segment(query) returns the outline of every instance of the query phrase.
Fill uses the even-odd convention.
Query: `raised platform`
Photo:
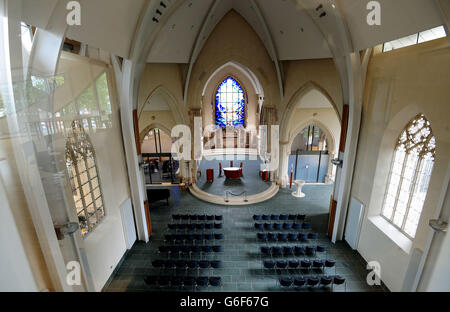
[[[202,190],[194,183],[189,189],[191,193],[196,197],[204,201],[211,203],[223,205],[229,205],[233,206],[254,204],[266,201],[276,195],[279,191],[279,187],[276,183],[272,183],[270,187],[264,191],[260,193],[246,196],[237,196],[237,197],[230,195],[228,197],[228,202],[225,196],[221,196],[208,193]]]

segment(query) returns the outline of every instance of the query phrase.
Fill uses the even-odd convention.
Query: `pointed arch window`
[[[92,143],[89,137],[85,132],[79,121],[74,121],[66,142],[66,165],[70,182],[77,215],[82,235],[84,236],[93,230],[103,218],[105,214],[104,203],[97,166],[95,151]]]
[[[397,142],[389,176],[388,185],[383,203],[382,216],[410,238],[414,238],[422,211],[425,200],[434,163],[436,142],[429,122],[422,113],[411,120],[402,132]]]
[[[223,127],[229,126],[238,127],[240,126],[245,127],[245,107],[246,103],[245,94],[243,89],[237,80],[230,76],[221,83],[217,90],[215,100],[215,115],[216,125]]]

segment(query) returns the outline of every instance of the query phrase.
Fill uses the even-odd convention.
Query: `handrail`
[[[229,196],[227,195],[232,194],[230,195],[235,196],[237,197],[242,195],[243,193],[244,195],[244,202],[248,202],[247,195],[247,191],[244,191],[238,194],[235,194],[230,191],[226,191],[225,194],[225,202],[229,202]]]

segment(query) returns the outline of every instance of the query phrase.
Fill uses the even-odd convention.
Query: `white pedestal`
[[[302,188],[305,183],[305,181],[301,180],[295,180],[294,183],[296,184],[297,188],[297,190],[291,194],[295,197],[301,198],[307,196],[302,192]]]

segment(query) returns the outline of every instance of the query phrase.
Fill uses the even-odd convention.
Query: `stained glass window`
[[[231,77],[227,77],[220,85],[217,91],[215,102],[215,113],[216,125],[223,127],[230,126],[238,127],[239,126],[245,127],[245,97],[243,89],[235,79]]]
[[[401,134],[397,143],[390,171],[388,185],[383,204],[382,215],[385,218],[410,238],[414,238],[417,228],[426,196],[429,182],[434,163],[435,151],[435,138],[430,127],[430,123],[422,113],[410,121]]]
[[[81,232],[83,236],[92,231],[95,227],[105,215],[104,204],[97,166],[95,152],[94,148],[89,137],[85,132],[79,121],[74,121],[72,125],[72,130],[69,134],[66,144],[66,165],[72,189],[72,192]]]

